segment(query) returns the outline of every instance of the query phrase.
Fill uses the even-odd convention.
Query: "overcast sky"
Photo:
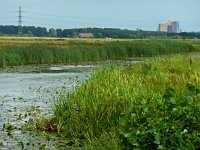
[[[17,25],[17,18],[19,6],[20,4],[22,7],[22,18],[24,26],[43,26],[49,28],[63,28],[61,29],[70,28],[96,27],[107,28],[114,28],[129,29],[134,30],[138,28],[145,30],[149,30],[156,31],[159,23],[166,23],[169,19],[179,21],[181,31],[200,31],[200,0],[0,0],[0,25]]]

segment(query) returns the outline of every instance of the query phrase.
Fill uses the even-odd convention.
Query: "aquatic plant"
[[[55,39],[43,39],[39,40],[33,39],[10,39],[6,40],[0,39],[0,67],[13,66],[19,65],[42,64],[74,63],[78,63],[86,61],[112,60],[121,59],[127,59],[131,57],[145,57],[162,55],[169,54],[182,53],[192,51],[199,51],[200,49],[199,42],[188,41],[180,40],[116,40],[112,41],[102,40],[72,40],[74,39],[58,41]]]
[[[60,128],[59,132],[67,138],[72,139],[88,149],[140,149],[200,149],[200,120],[199,116],[200,100],[200,61],[199,56],[194,57],[192,66],[189,65],[189,57],[177,56],[172,58],[160,58],[153,60],[145,61],[138,64],[132,64],[124,66],[114,66],[102,68],[89,80],[88,80],[74,91],[62,96],[56,104],[53,119],[51,120],[54,125],[57,124]]]

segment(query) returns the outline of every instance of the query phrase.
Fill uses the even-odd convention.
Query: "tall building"
[[[175,33],[179,33],[179,22],[177,21],[173,21],[169,20],[168,23],[163,23],[159,24],[159,30],[160,32]]]

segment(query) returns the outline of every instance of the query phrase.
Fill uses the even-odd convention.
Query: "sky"
[[[135,30],[138,29],[156,31],[159,23],[165,23],[169,20],[179,21],[181,31],[190,32],[194,31],[199,32],[200,30],[200,0],[0,0],[0,25],[17,25],[18,17],[18,12],[20,4],[22,8],[22,21],[23,26],[38,26],[50,28],[59,28],[63,29],[82,28],[92,27],[109,28],[115,28]]]

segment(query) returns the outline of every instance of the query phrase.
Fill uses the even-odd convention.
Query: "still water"
[[[43,132],[28,131],[24,128],[29,124],[34,124],[34,119],[39,118],[51,116],[53,113],[53,106],[60,94],[73,90],[82,82],[90,77],[94,66],[45,66],[37,68],[25,67],[14,68],[9,69],[1,70],[0,75],[0,150],[4,150],[39,149],[67,149],[67,145],[60,138],[53,134],[49,135]]]

